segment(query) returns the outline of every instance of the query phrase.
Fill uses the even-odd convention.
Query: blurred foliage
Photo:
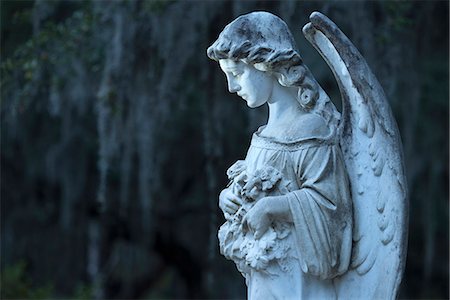
[[[67,298],[80,299],[103,298],[245,298],[244,281],[233,264],[218,255],[216,231],[224,219],[216,206],[218,192],[226,185],[225,168],[245,155],[251,133],[265,121],[266,110],[249,111],[237,97],[227,92],[225,80],[216,64],[207,59],[205,52],[225,25],[238,15],[252,10],[269,10],[281,16],[293,30],[304,25],[310,12],[320,10],[336,22],[363,53],[386,91],[402,134],[410,192],[410,234],[407,265],[400,298],[448,298],[448,70],[448,2],[381,1],[373,2],[302,1],[170,1],[12,1],[1,1],[1,204],[1,298]],[[294,31],[305,60],[332,98],[338,98],[338,90],[330,71],[316,52]]]
[[[153,1],[145,1],[143,7],[146,10],[150,12],[161,13],[163,13],[167,7],[173,3],[174,3],[178,0],[155,0]]]
[[[80,44],[86,42],[92,34],[93,17],[89,10],[82,10],[80,11],[75,11],[71,16],[64,20],[57,23],[50,21],[45,22],[43,28],[36,34],[28,39],[23,43],[19,43],[20,47],[13,53],[9,55],[8,51],[2,52],[2,61],[5,59],[1,66],[2,82],[2,93],[8,90],[5,86],[11,86],[15,84],[20,84],[21,88],[16,89],[19,93],[17,100],[22,110],[26,109],[35,93],[41,89],[52,84],[60,87],[66,82],[61,78],[49,76],[57,68],[62,65],[67,65],[70,61],[70,57],[75,55],[90,66],[90,71],[94,73],[99,72],[102,53],[102,48],[98,47],[87,49],[86,45],[81,46],[86,51],[80,51]],[[18,41],[5,38],[4,43],[7,45],[14,44]],[[23,19],[20,24],[25,27],[30,20]],[[5,23],[5,31],[10,30]],[[5,3],[10,4],[10,0]],[[50,78],[53,82],[48,82]],[[35,86],[39,84],[40,88]]]
[[[52,297],[53,287],[50,283],[43,287],[33,287],[31,280],[26,274],[26,264],[23,260],[19,262],[3,269],[1,273],[1,283],[0,287],[2,299],[48,299]]]
[[[24,260],[17,263],[3,268],[1,275],[0,290],[2,299],[50,299],[54,298],[54,287],[50,282],[43,286],[35,286],[32,281],[32,280],[27,274],[27,264]],[[92,288],[84,284],[80,284],[76,286],[73,296],[66,296],[66,299],[92,299]]]
[[[34,1],[2,1],[1,6],[1,27],[2,63],[5,56],[10,56],[16,50],[18,45],[24,44],[31,37],[32,33],[31,15]]]

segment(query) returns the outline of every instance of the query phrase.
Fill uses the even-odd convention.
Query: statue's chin
[[[247,106],[250,108],[257,108],[262,106],[265,102],[263,103],[259,103],[249,102],[248,100],[244,99],[247,103]]]

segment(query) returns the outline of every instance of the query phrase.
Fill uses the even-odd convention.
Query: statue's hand
[[[242,223],[242,227],[244,231],[248,231],[253,232],[255,239],[259,239],[269,228],[272,222],[268,208],[265,200],[269,198],[263,198],[258,201],[247,213],[244,217]]]
[[[261,199],[248,211],[243,220],[243,230],[249,230],[254,233],[255,238],[258,239],[267,231],[269,227],[275,219],[286,222],[292,222],[292,216],[289,205],[287,196],[270,196]]]
[[[237,196],[228,188],[226,188],[220,193],[219,198],[219,206],[225,215],[227,219],[227,215],[231,215],[235,214],[238,209],[242,206],[242,200]]]

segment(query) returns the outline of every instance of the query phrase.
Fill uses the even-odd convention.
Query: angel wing
[[[308,40],[318,51],[332,70],[341,92],[343,111],[342,118],[339,125],[338,132],[350,181],[353,202],[354,218],[353,247],[351,264],[348,272],[335,280],[336,287],[339,299],[392,299],[396,297],[404,268],[406,258],[408,213],[407,188],[403,162],[402,146],[397,126],[383,90],[362,56],[351,42],[334,23],[321,13],[315,12],[310,15],[310,22],[304,26],[303,33]]]

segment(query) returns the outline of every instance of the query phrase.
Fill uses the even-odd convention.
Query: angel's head
[[[273,76],[281,86],[288,87],[294,87],[298,89],[297,98],[300,104],[305,110],[309,110],[314,107],[319,95],[319,89],[318,85],[305,65],[304,65],[300,55],[297,50],[294,39],[285,22],[278,17],[268,12],[253,12],[239,17],[225,27],[215,42],[208,48],[207,53],[210,58],[217,61],[227,61],[228,65],[235,63],[238,66],[243,63],[249,67],[265,73],[269,76]],[[230,92],[233,88],[229,81],[234,78],[228,78]]]

